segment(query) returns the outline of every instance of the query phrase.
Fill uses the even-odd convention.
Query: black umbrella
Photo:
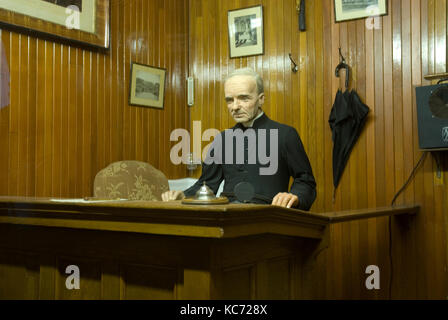
[[[352,150],[366,122],[367,116],[369,112],[369,108],[361,100],[355,90],[350,91],[346,90],[343,94],[341,90],[338,90],[330,115],[329,122],[332,131],[333,147],[333,179],[335,191],[337,187]]]

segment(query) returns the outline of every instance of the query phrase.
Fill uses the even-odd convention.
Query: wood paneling
[[[123,270],[120,275],[121,281],[121,298],[129,300],[141,300],[143,296],[153,300],[158,299],[162,300],[175,299],[176,297],[176,284],[179,283],[178,275],[179,271],[174,268],[158,268],[147,266],[123,265],[119,267]]]
[[[157,1],[153,0],[111,0],[111,47],[109,52],[103,53],[86,50],[3,30],[2,39],[11,74],[11,104],[0,110],[0,195],[11,195],[77,197],[92,195],[92,187],[95,174],[110,163],[119,160],[138,160],[148,162],[164,172],[169,178],[184,177],[186,173],[184,166],[174,166],[169,159],[170,134],[175,128],[188,128],[188,118],[185,94],[185,79],[188,61],[188,2],[176,0]],[[131,61],[168,69],[164,110],[128,106],[128,98]]]
[[[333,1],[327,0],[307,1],[307,32],[299,33],[297,24],[296,1],[258,0],[207,1],[190,0],[190,45],[189,72],[196,80],[196,104],[191,110],[191,121],[202,121],[203,130],[210,128],[225,129],[233,125],[223,98],[223,79],[236,67],[251,66],[264,77],[267,99],[264,110],[272,119],[294,126],[301,136],[310,159],[318,185],[318,196],[312,210],[318,212],[387,206],[406,180],[421,156],[418,146],[418,136],[414,87],[431,83],[423,79],[427,73],[446,72],[447,0],[388,0],[388,14],[380,19],[380,28],[368,28],[364,19],[335,24]],[[389,218],[379,218],[338,224],[331,227],[330,247],[318,256],[318,273],[314,282],[317,295],[323,298],[446,298],[448,291],[446,218],[448,198],[446,171],[448,159],[445,152],[441,157],[443,178],[437,178],[434,156],[428,157],[406,190],[397,200],[397,204],[422,204],[422,211],[408,223],[399,218],[392,218],[389,230]],[[344,85],[345,74],[339,79],[334,76],[334,70],[339,61],[338,50],[339,46],[352,69],[351,88],[356,89],[362,99],[371,109],[369,120],[352,153],[333,202],[332,167],[332,142],[328,119],[336,91]],[[265,55],[246,58],[228,59],[227,11],[259,4],[264,5]],[[369,291],[365,289],[366,269],[370,265],[379,265],[381,273],[381,289]],[[301,69],[297,74],[292,73],[288,53],[292,54]]]
[[[388,15],[384,16],[378,29],[367,29],[365,19],[334,24],[333,0],[307,1],[307,31],[299,33],[294,1],[262,0],[164,0],[111,0],[111,50],[106,54],[86,50],[3,30],[2,39],[11,74],[11,104],[0,110],[0,195],[15,195],[77,197],[92,195],[93,178],[97,172],[111,162],[126,159],[148,161],[171,178],[185,176],[185,167],[172,165],[169,159],[169,133],[176,128],[189,128],[190,121],[201,120],[203,131],[210,128],[225,129],[233,125],[224,103],[222,81],[229,72],[237,67],[251,66],[264,76],[267,95],[266,112],[272,119],[294,126],[301,135],[318,183],[318,197],[312,209],[318,212],[388,206],[422,155],[418,148],[416,111],[414,87],[431,83],[423,79],[426,74],[446,72],[447,0],[388,0]],[[397,200],[397,204],[422,204],[422,211],[408,222],[398,217],[340,223],[331,227],[329,248],[318,255],[315,279],[309,280],[318,298],[446,298],[448,291],[447,266],[448,156],[441,153],[441,178],[435,174],[437,166],[433,155],[428,156],[408,188]],[[333,202],[332,169],[332,144],[328,118],[337,89],[343,87],[344,73],[340,80],[333,75],[339,60],[339,46],[352,68],[352,86],[371,109],[369,120],[352,153]],[[265,31],[265,54],[248,58],[229,59],[226,11],[259,4],[264,5]],[[128,107],[128,86],[131,61],[167,68],[168,76],[164,110]],[[373,264],[381,268],[381,290],[368,291],[365,287],[366,267]],[[187,110],[185,98],[185,78],[187,73],[195,77],[195,106]],[[292,53],[300,68],[297,74],[292,73],[288,53]]]
[[[227,238],[220,237],[213,239],[195,235],[194,231],[185,236],[178,235],[176,231],[162,236],[151,233],[109,231],[96,229],[87,230],[67,227],[45,227],[0,223],[0,299],[147,299],[151,300],[166,299],[194,300],[201,299],[283,299],[307,296],[309,284],[300,280],[305,278],[307,273],[303,265],[314,265],[314,260],[310,257],[317,247],[318,240],[280,235],[280,223],[268,223],[272,228],[272,235],[262,231],[250,236]],[[182,229],[179,218],[171,216],[171,226]],[[50,211],[40,210],[47,215],[64,215],[64,211],[54,210]],[[79,288],[67,288],[67,282],[74,284],[78,274]],[[68,266],[76,266],[79,273],[66,272]],[[133,213],[121,208],[130,218]],[[237,227],[243,229],[248,225],[244,222]],[[89,222],[105,223],[94,218]],[[238,214],[244,216],[251,213],[242,211]],[[170,224],[160,224],[151,219],[162,228]],[[11,215],[17,215],[16,210],[10,209]],[[194,221],[191,212],[184,212]],[[195,228],[201,228],[195,220]],[[211,217],[217,214],[210,211]]]
[[[0,288],[0,296],[9,296],[13,299],[38,299],[39,295],[39,263],[36,261],[38,257],[37,255],[29,254],[12,250],[7,250],[0,253],[0,274],[4,275],[9,273],[10,277],[3,278]]]
[[[228,300],[247,300],[254,299],[254,295],[252,291],[254,280],[254,266],[249,266],[230,270],[224,270],[222,275],[223,289],[223,299]]]

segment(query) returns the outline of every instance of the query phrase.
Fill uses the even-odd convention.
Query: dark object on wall
[[[292,69],[293,73],[297,73],[299,69],[299,68],[296,62],[293,60],[292,55],[293,54],[289,53],[289,57],[292,64]]]
[[[448,150],[448,84],[439,84],[435,85],[416,87],[417,112],[418,118],[418,123],[419,145],[421,150]]]
[[[329,123],[332,131],[333,147],[333,180],[335,191],[338,185],[345,167],[349,158],[351,152],[366,122],[367,116],[369,112],[369,107],[362,102],[356,91],[350,91],[346,90],[343,94],[341,90],[338,90],[333,107],[330,114]]]
[[[299,15],[299,31],[306,31],[306,9],[305,0],[297,0],[298,4],[297,3],[297,8]]]

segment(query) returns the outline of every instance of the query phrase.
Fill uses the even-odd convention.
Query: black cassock
[[[271,120],[264,113],[260,118],[256,119],[252,127],[258,135],[260,129],[265,129],[267,141],[265,154],[272,158],[270,147],[270,129],[277,129],[278,135],[278,151],[277,155],[278,165],[276,172],[271,175],[260,175],[260,168],[267,168],[266,162],[259,159],[259,138],[256,142],[256,164],[251,164],[248,152],[248,139],[245,139],[244,150],[236,150],[237,145],[233,144],[233,163],[221,163],[202,164],[202,175],[195,184],[184,192],[187,197],[194,196],[204,182],[216,193],[223,179],[225,181],[223,193],[232,201],[237,199],[234,192],[236,186],[243,182],[248,183],[253,187],[255,195],[250,202],[255,203],[270,204],[275,196],[281,192],[289,192],[298,196],[299,200],[298,209],[309,210],[316,197],[316,185],[311,166],[298,133],[294,128]],[[225,130],[221,133],[222,149],[222,160],[225,161]],[[216,156],[214,144],[218,140],[215,138],[214,142],[210,148],[208,158]],[[238,152],[244,152],[244,162],[238,164],[236,157]],[[243,125],[237,123],[231,130],[247,130]],[[290,176],[294,179],[290,190],[288,191]]]
[[[330,115],[329,122],[332,131],[333,147],[333,179],[335,191],[337,187],[352,150],[365,124],[369,110],[368,106],[363,103],[355,90],[350,91],[346,90],[343,94],[341,90],[338,90]]]

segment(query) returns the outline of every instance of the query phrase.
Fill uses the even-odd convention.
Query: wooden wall
[[[174,167],[169,160],[170,132],[176,128],[187,128],[188,122],[185,93],[185,79],[188,61],[188,2],[176,0],[111,0],[111,50],[105,54],[90,50],[86,50],[3,30],[2,38],[11,74],[11,104],[0,110],[0,195],[12,195],[78,197],[91,195],[94,175],[111,162],[125,159],[147,161],[164,172],[169,177],[181,177],[187,174],[183,166]],[[131,61],[168,69],[164,110],[128,106],[128,98]]]
[[[309,156],[318,185],[318,196],[312,210],[317,212],[387,206],[404,183],[421,156],[418,146],[418,142],[414,86],[430,84],[423,79],[426,74],[446,71],[447,4],[445,0],[388,0],[388,15],[384,16],[378,29],[367,29],[365,19],[335,24],[333,1],[327,0],[307,1],[307,32],[298,32],[296,1],[260,0],[203,1],[190,0],[190,44],[189,73],[196,78],[196,104],[191,110],[191,120],[201,120],[203,130],[210,128],[224,129],[234,125],[224,103],[222,81],[232,69],[249,65],[264,76],[267,96],[264,110],[272,119],[294,126],[301,136]],[[429,155],[409,186],[397,200],[397,204],[422,204],[421,214],[411,219],[392,219],[384,218],[334,225],[331,229],[331,247],[318,256],[319,269],[315,276],[315,295],[320,298],[434,298],[445,299],[448,293],[446,216],[448,209],[447,172],[448,158],[445,153],[441,155],[442,177],[437,178],[434,157]],[[351,84],[371,110],[368,122],[351,156],[333,202],[332,167],[332,142],[328,119],[336,91],[343,86],[344,75],[341,79],[335,78],[334,71],[339,61],[339,46],[352,69],[353,75]],[[229,59],[227,27],[227,11],[260,4],[264,6],[265,54],[248,58]],[[370,264],[379,266],[381,273],[381,290],[368,291],[365,287],[366,269]],[[297,74],[292,73],[288,53],[292,54],[301,69]]]
[[[318,197],[312,211],[324,211],[386,206],[404,183],[421,155],[418,145],[414,86],[428,84],[423,77],[429,73],[446,71],[447,0],[389,0],[388,16],[381,18],[381,29],[368,30],[365,19],[334,24],[333,0],[307,0],[307,32],[299,33],[294,0],[191,0],[187,1],[171,0],[111,0],[111,48],[108,55],[72,47],[3,30],[2,39],[11,71],[11,104],[0,110],[0,195],[59,196],[77,197],[91,195],[93,175],[110,162],[123,159],[147,160],[171,177],[185,176],[185,168],[171,165],[169,159],[169,134],[173,129],[188,127],[190,119],[202,121],[202,130],[210,128],[225,129],[233,123],[226,110],[223,98],[222,79],[234,68],[248,65],[259,71],[266,80],[267,101],[265,110],[272,119],[292,125],[299,131],[311,161],[318,184]],[[422,204],[421,214],[412,219],[392,219],[390,230],[388,218],[340,224],[331,227],[331,247],[319,254],[314,293],[322,298],[447,298],[447,225],[448,197],[447,154],[441,154],[442,176],[437,178],[435,157],[429,155],[404,194],[397,199],[398,204]],[[328,119],[335,93],[344,82],[333,75],[339,61],[338,46],[353,69],[352,85],[371,109],[369,121],[354,150],[333,203],[332,170],[331,165],[332,145]],[[229,59],[227,31],[227,10],[263,4],[265,12],[265,55],[250,58]],[[128,107],[128,86],[131,61],[168,68],[165,110]],[[381,272],[381,289],[373,292],[365,289],[365,270],[368,265],[379,265]],[[185,104],[185,77],[188,73],[196,78],[196,105],[187,112]],[[288,53],[292,53],[301,68],[298,74],[292,73]]]

